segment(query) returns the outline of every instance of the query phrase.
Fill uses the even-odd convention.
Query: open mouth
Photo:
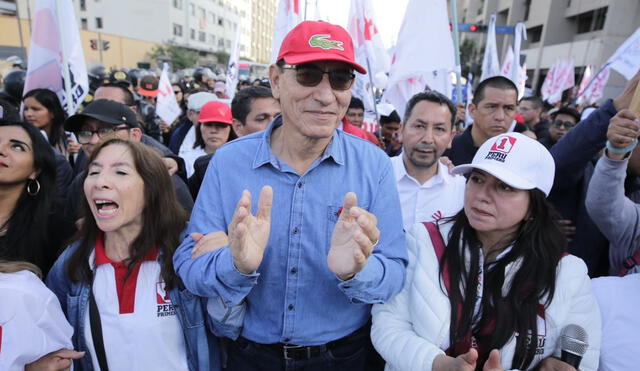
[[[119,209],[119,205],[115,202],[111,200],[103,199],[93,199],[96,206],[98,216],[110,216],[116,213]]]

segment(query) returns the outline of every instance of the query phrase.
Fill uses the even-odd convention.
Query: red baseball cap
[[[203,106],[200,111],[199,121],[200,123],[217,122],[232,125],[232,114],[230,109],[228,105],[222,102],[218,101],[210,101]]]
[[[290,31],[285,37],[281,45],[277,60],[283,59],[288,64],[296,65],[309,62],[325,60],[338,61],[344,62],[349,64],[357,71],[363,74],[367,73],[366,69],[355,62],[353,42],[351,37],[345,29],[340,26],[321,21],[304,21],[299,24]]]

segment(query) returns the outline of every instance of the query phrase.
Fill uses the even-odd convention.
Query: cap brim
[[[103,122],[114,125],[123,124],[129,125],[128,123],[112,119],[114,118],[93,113],[83,113],[81,114],[77,114],[68,118],[64,124],[64,129],[71,132],[76,132],[80,130],[82,124],[86,118],[91,118]]]
[[[160,90],[148,90],[141,88],[138,89],[139,94],[140,94],[147,97],[155,97],[158,95],[158,91]]]
[[[366,69],[354,62],[342,56],[337,54],[317,53],[308,53],[300,55],[292,56],[285,56],[281,59],[284,59],[286,63],[294,65],[311,62],[320,61],[337,61],[346,63],[350,65],[358,72],[362,74],[367,74]]]
[[[225,124],[232,125],[232,123],[233,122],[222,119],[217,118],[215,119],[201,119],[197,122],[202,123],[221,123]]]
[[[467,164],[456,166],[452,171],[453,174],[460,174],[460,175],[468,173],[475,169],[481,170],[495,177],[513,188],[524,190],[528,190],[536,188],[535,184],[526,179],[525,179],[502,166],[498,166],[486,163],[482,163],[480,164]]]

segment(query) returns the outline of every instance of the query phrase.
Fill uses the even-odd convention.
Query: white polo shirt
[[[602,320],[602,337],[601,341],[599,371],[638,370],[638,341],[640,330],[640,318],[637,313],[640,306],[640,272],[620,277],[602,277],[591,280],[592,289],[598,303]]]
[[[57,298],[36,275],[28,271],[22,271],[14,273],[0,273],[0,371],[24,370],[24,365],[35,361],[49,353],[62,349],[73,349],[71,338],[73,334],[73,329],[66,320]]]
[[[403,225],[406,232],[413,224],[421,222],[433,222],[445,217],[453,216],[462,209],[464,200],[464,192],[466,180],[463,176],[450,174],[446,166],[439,161],[437,173],[425,183],[421,184],[407,173],[403,160],[403,153],[390,159],[393,167],[397,188],[399,194],[403,218]]]
[[[146,255],[143,260],[134,267],[128,277],[126,265],[121,262],[113,262],[106,255],[102,240],[98,237],[94,251],[90,257],[90,266],[95,262],[95,275],[93,291],[97,307],[100,314],[106,358],[110,370],[188,370],[186,349],[182,327],[170,299],[160,272],[161,267],[157,260],[157,250]],[[88,309],[85,316],[85,339],[92,358],[94,369],[100,370],[95,351],[91,331]]]

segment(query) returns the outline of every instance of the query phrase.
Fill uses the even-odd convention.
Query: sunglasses
[[[563,125],[566,130],[569,130],[575,126],[575,124],[571,122],[567,121],[562,121],[558,120],[553,123],[553,125],[557,128],[561,128]]]
[[[313,87],[318,85],[322,81],[324,74],[328,75],[331,88],[334,90],[338,90],[342,91],[350,89],[355,79],[355,74],[348,70],[339,70],[325,71],[316,66],[307,64],[299,65],[293,65],[285,64],[280,68],[295,70],[296,72],[296,80],[300,85],[308,87]]]

